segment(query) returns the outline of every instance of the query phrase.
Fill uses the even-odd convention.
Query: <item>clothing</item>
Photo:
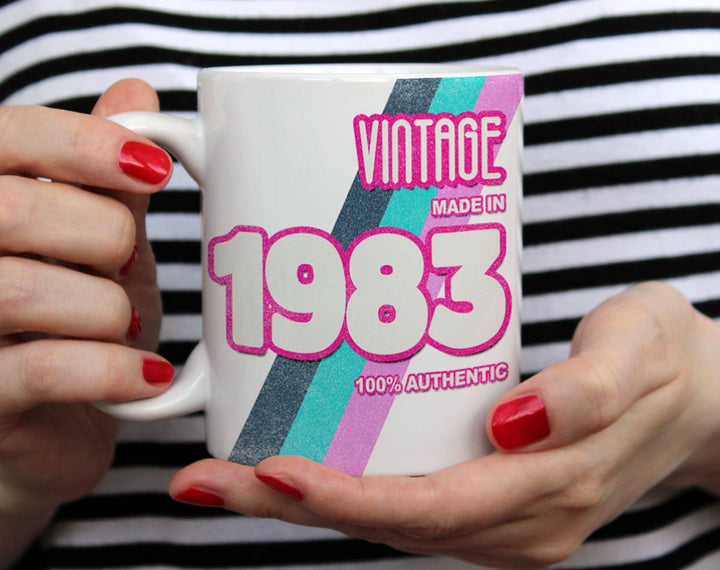
[[[527,376],[567,357],[572,332],[581,316],[609,296],[640,280],[662,279],[679,288],[705,314],[720,317],[720,61],[720,4],[715,0],[624,0],[431,2],[427,0],[297,1],[174,1],[128,0],[113,2],[25,0],[0,6],[0,102],[41,104],[85,112],[113,81],[130,76],[142,77],[158,90],[163,110],[191,117],[195,108],[195,80],[197,67],[304,61],[472,61],[518,67],[526,74],[524,180],[523,376]],[[330,568],[465,568],[456,561],[415,558],[383,546],[343,538],[333,531],[305,528],[174,503],[166,494],[167,481],[177,469],[205,456],[201,415],[147,424],[126,424],[122,429],[114,465],[93,495],[62,508],[54,524],[19,568],[290,568],[303,566]],[[562,568],[709,569],[720,568],[720,504],[702,491],[655,491],[591,537]],[[167,189],[153,197],[147,225],[157,258],[165,311],[159,352],[180,367],[200,336],[200,199],[195,183],[179,166]]]

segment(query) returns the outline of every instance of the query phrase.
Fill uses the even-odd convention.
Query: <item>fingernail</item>
[[[255,475],[259,480],[269,487],[273,489],[289,496],[296,501],[300,501],[303,497],[301,491],[296,486],[285,479],[264,475]]]
[[[527,395],[499,405],[492,416],[491,427],[493,436],[500,447],[507,450],[512,450],[524,447],[542,440],[550,434],[550,427],[546,408],[541,398],[536,395]]]
[[[131,318],[129,326],[126,333],[126,339],[131,343],[137,340],[142,330],[142,323],[138,311],[133,307],[131,310]]]
[[[194,487],[191,487],[172,497],[177,501],[200,506],[222,507],[225,503],[223,498],[219,495],[213,492]]]
[[[168,362],[160,360],[154,360],[148,359],[143,361],[142,371],[144,379],[151,384],[167,384],[171,382],[174,376],[174,367]]]
[[[137,254],[138,252],[137,245],[135,245],[131,254],[129,258],[126,262],[121,268],[119,272],[120,276],[126,276],[131,271],[135,264],[137,259]]]
[[[160,148],[142,143],[133,141],[128,141],[121,147],[118,159],[119,165],[123,172],[136,179],[152,184],[156,184],[162,182],[168,174],[171,168],[171,161],[167,153]]]

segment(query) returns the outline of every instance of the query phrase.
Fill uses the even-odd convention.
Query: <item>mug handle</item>
[[[185,415],[204,410],[209,397],[208,356],[202,340],[194,349],[187,361],[169,389],[158,396],[139,400],[124,402],[102,402],[95,404],[102,410],[120,419],[138,421],[152,421]],[[178,158],[191,176],[202,186],[204,177],[204,153],[202,125],[198,119],[185,119],[155,112],[128,112],[111,116],[109,119],[152,140],[166,148]]]

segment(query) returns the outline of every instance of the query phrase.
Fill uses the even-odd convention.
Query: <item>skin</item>
[[[637,286],[599,306],[582,321],[574,337],[571,358],[543,371],[504,396],[497,405],[523,395],[540,395],[547,408],[552,433],[541,441],[514,452],[499,452],[423,477],[351,477],[300,457],[271,457],[254,468],[205,459],[180,471],[169,485],[173,497],[189,488],[200,489],[223,501],[225,508],[253,516],[277,518],[300,524],[333,528],[349,535],[416,553],[445,555],[488,566],[509,569],[541,569],[569,558],[589,534],[624,511],[649,489],[661,482],[673,485],[698,485],[713,493],[720,492],[718,407],[720,403],[720,388],[715,371],[720,368],[720,326],[699,313],[675,290],[657,282]],[[265,485],[257,476],[279,479],[290,490],[283,492]]]
[[[501,569],[540,569],[569,557],[592,531],[617,516],[654,484],[695,485],[719,493],[720,389],[715,371],[720,369],[720,326],[696,311],[674,288],[658,283],[645,283],[605,302],[583,319],[574,337],[571,356],[512,390],[496,405],[530,393],[542,398],[552,430],[546,438],[520,450],[498,452],[424,477],[351,477],[298,456],[271,457],[254,468],[208,459],[182,469],[168,489],[172,497],[204,496],[232,511],[324,527],[412,552],[445,555]],[[142,359],[153,358],[161,314],[153,258],[143,229],[148,196],[166,184],[150,185],[127,176],[117,165],[118,150],[126,140],[149,141],[100,118],[121,111],[158,109],[153,89],[137,81],[123,81],[111,87],[96,104],[95,118],[38,108],[0,108],[0,371],[0,566],[8,566],[45,526],[59,505],[89,493],[109,466],[118,423],[87,403],[100,400],[120,401],[155,395],[164,389],[143,380]],[[143,334],[131,347],[125,338],[134,306],[143,317]],[[137,243],[138,263],[126,277],[118,275]],[[267,485],[268,476],[285,486],[284,492]]]
[[[154,186],[127,176],[118,165],[118,152],[125,141],[149,142],[101,117],[125,110],[158,110],[157,96],[149,86],[131,79],[111,87],[97,103],[92,117],[37,107],[0,107],[0,350],[0,567],[7,567],[47,523],[59,505],[86,495],[96,486],[112,459],[118,422],[87,403],[100,400],[125,400],[158,395],[165,387],[146,382],[141,371],[144,359],[162,360],[151,352],[156,347],[160,321],[160,298],[156,281],[154,260],[145,234],[144,221],[150,194],[162,188],[167,180]],[[126,339],[133,306],[142,317],[143,331],[131,347]],[[136,264],[126,276],[119,275],[137,245]]]

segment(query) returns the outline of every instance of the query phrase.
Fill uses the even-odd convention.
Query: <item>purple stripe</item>
[[[355,391],[351,397],[334,437],[329,447],[323,463],[352,475],[362,475],[366,467],[395,398],[395,394],[361,396]],[[511,124],[522,97],[522,90],[516,87],[517,75],[498,75],[487,78],[474,108],[475,113],[484,110],[499,110],[505,114],[507,128]],[[381,363],[367,360],[362,376],[397,375],[404,379],[411,359],[407,359],[393,363]],[[483,186],[479,184],[471,187],[443,187],[438,190],[436,198],[475,196],[481,193]],[[462,217],[454,217],[451,224],[447,218],[435,218],[429,215],[419,237],[424,238],[431,229],[438,227],[466,223],[470,216]],[[427,285],[430,294],[435,298],[443,283],[443,278],[431,275]],[[501,143],[495,143],[494,152],[496,157]]]

